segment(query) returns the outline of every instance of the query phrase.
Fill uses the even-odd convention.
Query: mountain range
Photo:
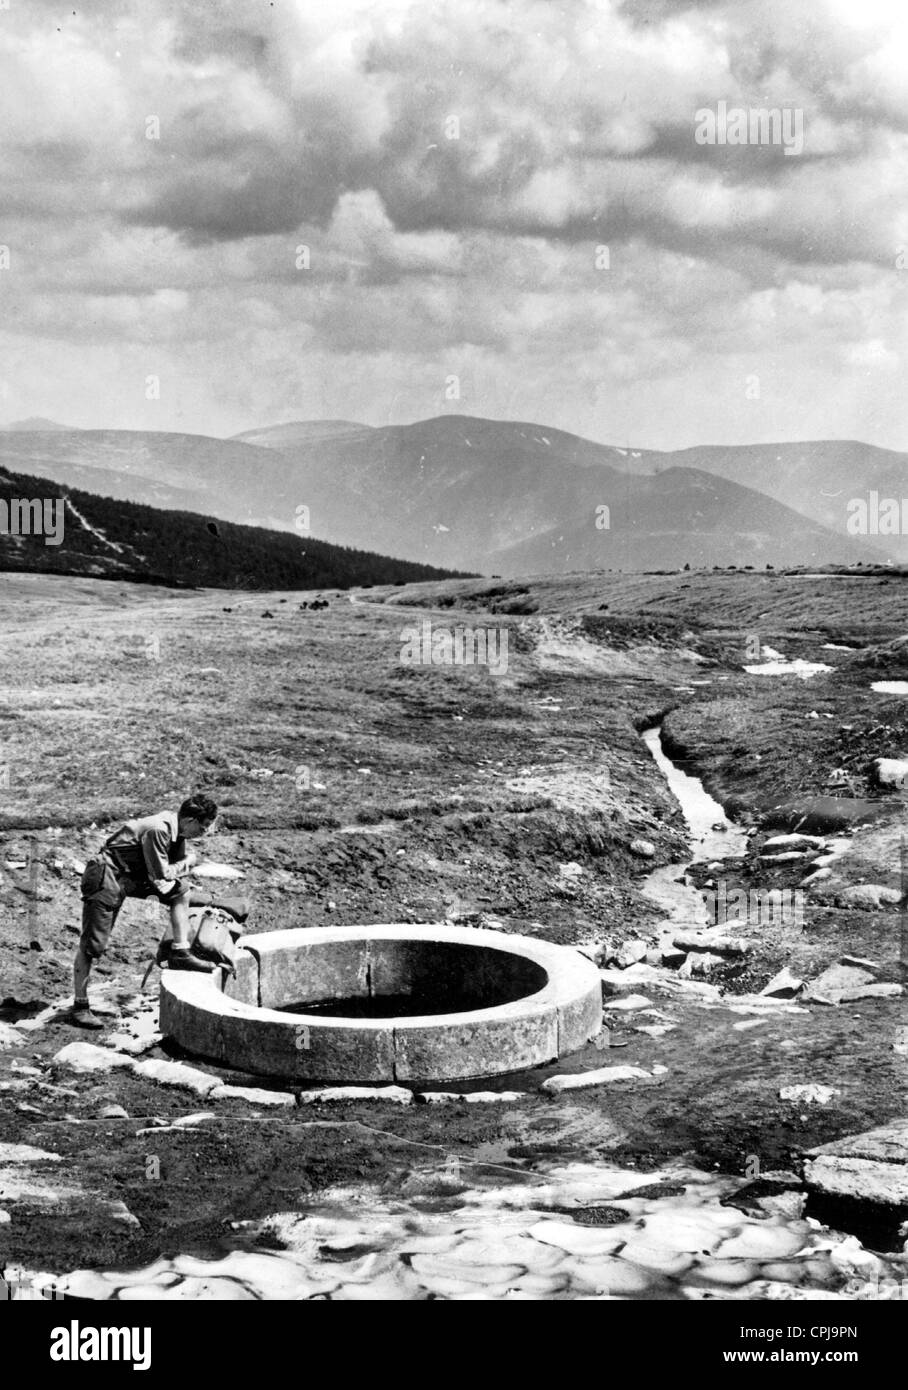
[[[876,491],[898,497],[908,456],[848,441],[702,447],[666,452],[603,445],[545,426],[450,414],[403,426],[372,427],[347,420],[300,421],[249,430],[227,441],[199,435],[129,431],[14,428],[0,434],[0,466],[115,498],[285,531],[293,530],[304,508],[315,538],[438,567],[510,575],[604,568],[634,570],[721,565],[815,565],[908,559],[908,537],[850,536],[846,528],[848,499]]]

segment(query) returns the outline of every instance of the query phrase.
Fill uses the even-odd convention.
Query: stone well
[[[601,1030],[601,981],[596,967],[576,951],[522,936],[447,926],[406,924],[285,930],[240,938],[237,977],[164,971],[161,985],[160,1030],[189,1052],[249,1071],[302,1082],[420,1082],[476,1078],[531,1068],[578,1049]],[[355,1016],[385,1010],[391,1017]]]

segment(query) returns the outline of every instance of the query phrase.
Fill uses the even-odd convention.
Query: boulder
[[[806,1156],[804,1175],[808,1189],[832,1196],[856,1198],[863,1201],[897,1207],[908,1207],[908,1119],[899,1119],[872,1130],[811,1149]]]
[[[783,968],[768,983],[760,993],[760,997],[787,999],[793,998],[800,994],[805,988],[805,982],[795,976],[787,968]]]
[[[806,850],[812,848],[824,849],[826,841],[823,837],[795,833],[776,835],[764,841],[762,849],[795,850]]]
[[[902,788],[908,786],[908,759],[897,759],[878,757],[872,760],[871,769],[871,780],[876,786]]]
[[[900,901],[902,896],[899,890],[891,889],[879,884],[857,884],[840,891],[836,896],[836,902],[839,907],[871,911],[876,911],[888,906],[896,906]]]
[[[654,844],[647,840],[638,838],[631,841],[629,848],[631,853],[639,857],[650,859],[654,858],[656,853],[656,849]]]
[[[618,968],[624,970],[645,959],[648,951],[648,946],[646,942],[638,938],[634,938],[623,943],[612,955],[610,959]]]

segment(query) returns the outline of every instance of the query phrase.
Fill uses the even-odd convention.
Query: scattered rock
[[[798,996],[805,988],[805,982],[794,976],[787,967],[778,972],[760,992],[761,996],[773,998],[789,999]]]
[[[242,1100],[256,1105],[268,1107],[295,1107],[296,1099],[293,1093],[257,1088],[226,1085],[216,1085],[206,1094],[209,1100],[227,1099]]]
[[[26,1040],[25,1035],[8,1023],[0,1022],[0,1051],[6,1050],[12,1047],[21,1046],[25,1044]]]
[[[128,1209],[123,1201],[118,1199],[108,1200],[103,1205],[104,1214],[112,1221],[134,1228],[140,1228],[140,1223],[137,1217]]]
[[[829,997],[837,1004],[852,1002],[870,998],[880,998],[899,997],[904,993],[902,985],[894,983],[874,983],[854,988],[831,992]]]
[[[908,784],[908,760],[878,757],[872,760],[872,766],[871,779],[876,786],[889,786],[903,788]]]
[[[836,902],[839,907],[849,907],[864,910],[881,910],[884,906],[895,905],[901,900],[901,893],[895,889],[890,889],[878,884],[857,884],[847,888],[837,894]]]
[[[648,946],[646,942],[638,938],[634,938],[623,943],[612,955],[609,959],[610,963],[614,963],[618,968],[624,970],[645,959],[648,951]]]
[[[712,935],[708,933],[682,931],[673,936],[673,943],[680,951],[709,952],[723,954],[744,954],[750,949],[750,945],[744,938],[724,936],[720,934]]]
[[[799,887],[804,888],[810,887],[826,879],[830,878],[832,874],[832,870],[826,867],[824,867],[814,871],[802,880]]]
[[[392,1085],[384,1087],[368,1087],[352,1086],[324,1087],[300,1092],[298,1096],[300,1104],[315,1104],[354,1101],[382,1101],[397,1104],[410,1104],[413,1100],[413,1093],[401,1087]]]
[[[804,1173],[808,1188],[830,1195],[852,1197],[873,1203],[900,1206],[908,1205],[908,1119],[902,1119],[863,1133],[847,1137],[810,1150],[806,1157]]]
[[[827,968],[810,984],[809,995],[817,994],[828,998],[835,992],[859,987],[872,981],[874,975],[865,968],[840,962]]]
[[[651,966],[639,962],[623,970],[613,969],[601,969],[599,972],[604,994],[608,995],[625,993],[633,989],[635,985],[657,985],[663,978],[662,972]]]
[[[812,848],[824,849],[827,841],[822,837],[794,833],[777,835],[765,840],[762,847],[764,851],[769,848],[783,850],[806,850]]]
[[[550,1093],[559,1094],[565,1091],[618,1083],[626,1081],[638,1081],[651,1082],[658,1073],[633,1066],[615,1066],[587,1072],[568,1075],[559,1075],[548,1078],[542,1085],[542,1089]]]
[[[119,1067],[130,1068],[133,1064],[131,1059],[113,1050],[79,1041],[75,1041],[64,1046],[52,1059],[54,1064],[66,1067],[78,1073],[89,1073],[106,1071]]]
[[[219,1078],[177,1062],[161,1060],[150,1060],[134,1063],[128,1058],[122,1058],[124,1064],[133,1066],[136,1074],[159,1084],[187,1089],[204,1096],[221,1084]]]
[[[727,964],[726,960],[721,956],[702,951],[696,951],[688,955],[678,971],[679,978],[689,978],[706,976],[714,970]]]

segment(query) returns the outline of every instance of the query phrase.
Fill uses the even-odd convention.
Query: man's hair
[[[213,822],[217,814],[217,806],[210,798],[203,794],[197,792],[185,800],[180,807],[178,817],[195,819],[204,825]]]

